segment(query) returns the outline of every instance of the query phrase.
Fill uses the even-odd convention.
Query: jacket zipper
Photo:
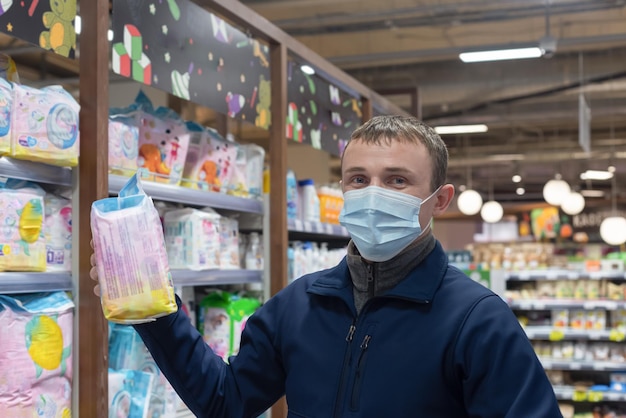
[[[373,298],[375,295],[375,287],[374,274],[373,270],[374,268],[372,263],[368,263],[367,266],[368,274],[367,278],[368,300]]]
[[[356,368],[354,386],[353,384],[350,406],[353,411],[358,410],[358,404],[359,396],[361,385],[363,372],[367,350],[369,343],[371,339],[371,335],[365,335],[365,336],[360,346],[360,353]]]
[[[345,339],[347,344],[346,351],[344,357],[339,387],[334,412],[334,417],[341,417],[343,400],[346,384],[347,376],[347,372],[351,359],[351,344],[353,340],[356,330],[356,326],[353,322],[350,326],[348,333]]]

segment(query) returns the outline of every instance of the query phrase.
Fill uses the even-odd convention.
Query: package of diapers
[[[72,207],[71,200],[61,196],[47,193],[44,199],[45,216],[44,221],[44,233],[46,249],[46,271],[71,271],[72,235]]]
[[[132,107],[125,109],[110,109],[108,128],[108,143],[109,149],[108,158],[109,168],[111,173],[125,176],[130,176],[136,172],[138,167],[137,165],[139,133],[139,122],[137,110]]]
[[[44,200],[45,192],[37,184],[13,179],[9,179],[4,182],[0,182],[0,271],[28,271],[41,272],[46,270],[46,244],[44,234]]]
[[[118,324],[110,324],[111,331],[109,339],[109,368],[116,371],[133,370],[153,374],[153,380],[147,408],[149,418],[174,418],[180,402],[178,396],[171,385],[161,372],[147,348],[136,331],[131,326]]]
[[[11,83],[0,77],[0,155],[6,155],[10,153],[11,149],[11,118],[13,95]]]
[[[13,88],[13,100],[11,118],[11,156],[16,158],[47,163],[60,166],[74,166],[78,165],[79,149],[79,114],[80,106],[72,96],[60,86],[53,86],[37,89],[31,87],[15,84]]]
[[[170,268],[175,269],[185,269],[200,270],[221,268],[219,258],[221,249],[219,229],[220,215],[215,212],[211,213],[189,208],[167,211],[163,219],[165,240]]]
[[[46,418],[70,418],[72,403],[72,373],[73,303],[65,292],[12,295],[0,295],[0,417],[23,418],[41,417]]]
[[[157,318],[177,311],[171,274],[169,268],[162,227],[158,213],[150,197],[144,193],[137,173],[130,178],[117,197],[98,200],[92,204],[91,217],[91,227],[99,281],[101,288],[101,302],[104,315],[110,321],[120,323],[139,323],[152,321]]]
[[[233,170],[238,150],[238,145],[227,141],[213,129],[200,127],[192,122],[188,122],[187,125],[190,132],[190,142],[183,175],[183,186],[195,189],[225,192],[231,188]]]
[[[109,418],[152,418],[148,413],[148,409],[153,381],[153,375],[145,372],[133,370],[121,370],[119,371],[109,370],[108,382],[109,414]]]

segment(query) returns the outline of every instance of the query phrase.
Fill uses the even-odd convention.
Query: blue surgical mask
[[[387,261],[394,257],[421,235],[422,229],[419,220],[420,206],[439,191],[440,187],[424,200],[405,193],[390,190],[376,186],[369,186],[362,189],[347,191],[344,195],[344,205],[339,217],[339,222],[347,229],[361,256],[367,260],[377,262]]]

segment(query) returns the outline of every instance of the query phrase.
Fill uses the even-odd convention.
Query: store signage
[[[341,154],[354,129],[360,125],[362,118],[362,101],[346,93],[316,74],[310,75],[303,72],[297,62],[290,60],[288,64],[288,100],[286,133],[288,139],[307,144],[316,149],[320,149],[337,156]]]
[[[143,1],[113,0],[112,21],[113,39],[112,44],[112,66],[114,72],[137,81],[168,92],[176,96],[210,108],[234,118],[245,120],[265,129],[269,129],[271,122],[270,106],[271,99],[269,47],[189,0]]]
[[[27,0],[23,1],[11,0],[1,0],[0,5],[0,31],[66,57],[74,57],[76,45],[75,20],[77,8],[76,0],[52,1]],[[4,53],[11,55],[10,49]]]
[[[603,220],[610,216],[622,216],[626,217],[626,208],[618,207],[617,212],[604,208],[585,208],[585,211],[577,215],[569,215],[554,207],[533,209],[529,214],[524,213],[520,216],[518,224],[520,236],[532,235],[536,240],[547,240],[585,242],[603,242],[599,233],[600,226]]]

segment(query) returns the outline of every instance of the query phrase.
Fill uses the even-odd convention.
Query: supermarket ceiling
[[[618,186],[626,192],[626,0],[388,0],[243,0],[245,4],[354,77],[409,111],[411,107],[410,92],[418,88],[421,117],[432,125],[447,125],[485,123],[489,128],[488,133],[446,136],[452,157],[450,179],[458,185],[465,183],[470,166],[475,189],[479,184],[486,189],[491,178],[498,194],[518,199],[510,177],[517,172],[523,176],[529,199],[535,199],[545,181],[559,171],[573,184],[581,170],[606,167],[611,164],[617,167]],[[543,46],[549,53],[541,58],[483,63],[464,63],[458,58],[461,52],[531,46]],[[579,143],[579,97],[583,93],[591,115],[591,154],[584,153]],[[593,188],[607,188],[607,184],[592,184]],[[589,183],[580,183],[581,188],[589,187]]]

